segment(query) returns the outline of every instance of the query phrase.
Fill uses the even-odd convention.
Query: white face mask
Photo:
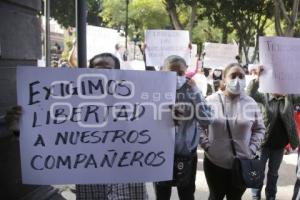
[[[177,76],[177,82],[176,89],[180,89],[186,82],[186,77],[184,76]]]
[[[245,79],[242,79],[236,78],[234,79],[229,79],[226,83],[226,88],[228,91],[229,92],[233,94],[239,94],[244,91],[246,84],[246,83]]]

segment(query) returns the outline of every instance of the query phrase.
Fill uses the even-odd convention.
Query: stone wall
[[[41,30],[40,21],[37,16],[41,8],[41,0],[2,0],[0,3],[0,89],[1,93],[0,102],[0,115],[4,114],[6,109],[11,106],[16,104],[15,70],[16,66],[36,65],[37,61],[41,56]]]

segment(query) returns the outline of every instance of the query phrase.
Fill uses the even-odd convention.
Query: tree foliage
[[[197,19],[199,15],[199,9],[201,6],[199,2],[199,0],[164,0],[165,7],[168,13],[174,29],[179,30],[184,30],[182,29],[188,30],[190,34],[190,38],[192,38],[192,31],[197,21]],[[181,19],[185,19],[186,20],[181,20]]]
[[[257,56],[258,48],[258,37],[265,34],[265,32],[279,35],[280,36],[289,36],[300,35],[300,24],[298,18],[300,0],[154,0],[128,0],[129,4],[129,10],[128,15],[129,19],[128,30],[129,35],[132,39],[137,35],[143,37],[144,30],[149,29],[165,29],[188,30],[190,34],[191,41],[199,45],[206,41],[227,43],[234,39],[238,42],[240,49],[240,54],[244,54],[247,63],[253,62]],[[126,17],[126,0],[87,0],[88,6],[88,23],[93,25],[102,26],[123,30],[125,29]],[[51,0],[51,17],[55,18],[63,27],[75,26],[75,0]],[[251,46],[255,47],[254,56],[250,58],[249,49]]]
[[[292,37],[293,36],[295,32],[297,27],[296,28],[298,18],[299,6],[300,0],[289,0],[285,1],[281,0],[273,0],[274,5],[275,23],[275,27],[277,35],[282,36],[288,36]]]
[[[230,33],[235,32],[238,40],[240,49],[240,53],[244,54],[246,58],[246,62],[250,63],[254,61],[257,55],[258,47],[258,37],[264,34],[264,30],[267,24],[268,19],[271,19],[272,15],[272,0],[230,0],[232,1],[224,0],[200,0],[205,10],[202,15],[206,16],[214,27],[217,27],[223,30],[223,42],[226,43],[227,41],[227,36],[226,34]],[[255,47],[255,52],[252,58],[249,58],[249,49],[250,45]]]
[[[157,1],[149,0],[130,0],[129,3],[128,13],[129,21],[129,35],[132,37],[137,34],[142,36],[145,29],[165,29],[169,27],[170,23],[166,10],[165,12],[164,6],[161,0],[155,0]],[[119,29],[124,29],[126,20],[126,0],[103,0],[103,7],[105,8],[100,14],[105,22],[106,22],[108,27]]]
[[[70,27],[75,27],[76,23],[76,19],[75,2],[74,0],[54,0],[50,1],[50,16],[55,19],[56,19],[59,24],[66,28],[72,26]],[[98,26],[103,25],[103,21],[99,15],[99,11],[100,13],[102,8],[101,5],[101,0],[87,0],[87,6],[88,10],[87,17],[87,21],[89,24]]]

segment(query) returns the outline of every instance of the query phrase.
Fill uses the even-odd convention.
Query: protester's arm
[[[247,94],[253,98],[256,102],[264,104],[265,99],[263,94],[259,92],[258,93],[259,84],[259,80],[257,79],[253,79],[255,80],[252,80],[249,84],[247,88]]]
[[[14,107],[7,111],[5,115],[0,116],[0,139],[1,139],[13,136],[19,136],[19,130],[17,125],[19,120],[19,116],[21,112],[21,111],[20,107]]]
[[[259,84],[259,78],[264,71],[264,67],[261,65],[252,70],[255,75],[256,75],[256,78],[249,83],[247,90],[247,94],[253,98],[256,102],[264,104],[266,103],[265,101],[264,94],[258,92]]]
[[[252,154],[255,155],[256,153],[260,148],[264,138],[265,131],[265,127],[260,109],[259,108],[257,104],[254,109],[256,110],[255,113],[255,120],[252,127],[252,132],[250,141],[250,145],[249,147]]]
[[[76,41],[74,41],[73,44],[73,46],[70,52],[69,53],[68,62],[70,66],[74,68],[78,67],[77,56],[77,50]]]
[[[195,110],[195,116],[200,125],[205,126],[209,125],[213,120],[213,110],[211,106],[207,104],[205,97],[202,94],[201,90],[196,86],[195,82],[191,79],[188,83],[190,88],[190,92],[191,92],[190,98],[193,104]]]

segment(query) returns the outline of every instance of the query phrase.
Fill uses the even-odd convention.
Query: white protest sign
[[[133,60],[131,61],[125,61],[121,67],[122,70],[145,70],[145,62],[141,60]]]
[[[189,43],[190,43],[188,31],[176,30],[145,30],[145,39],[146,47],[145,51],[146,57],[146,62],[147,66],[163,66],[164,61],[168,56],[173,55],[177,55],[183,57],[189,65],[191,61],[191,51],[189,48]]]
[[[87,59],[89,60],[94,56],[101,53],[110,53],[115,54],[115,46],[118,42],[119,40],[119,36],[117,30],[106,28],[88,25],[87,28]]]
[[[172,72],[154,72],[113,70],[53,68],[17,67],[17,82],[18,104],[22,106],[23,112],[20,123],[20,141],[23,184],[81,184],[104,183],[149,182],[167,180],[172,179],[172,175],[174,151],[174,126],[169,105],[175,104],[176,74]]]
[[[230,44],[212,43],[208,43],[208,42],[204,44],[204,53],[205,53],[203,62],[204,64],[204,68],[223,69],[229,64],[231,63],[235,63],[238,61],[234,58],[238,55],[238,46],[235,44]]]
[[[295,94],[300,94],[300,87],[298,87],[300,79],[300,69],[299,65],[300,61],[300,38],[276,37],[259,37],[259,46],[260,64],[264,66],[264,71],[260,77],[260,85],[259,92],[272,93]]]
[[[190,65],[196,65],[197,55],[197,44],[192,44],[191,54],[190,58],[191,56],[191,61]]]

